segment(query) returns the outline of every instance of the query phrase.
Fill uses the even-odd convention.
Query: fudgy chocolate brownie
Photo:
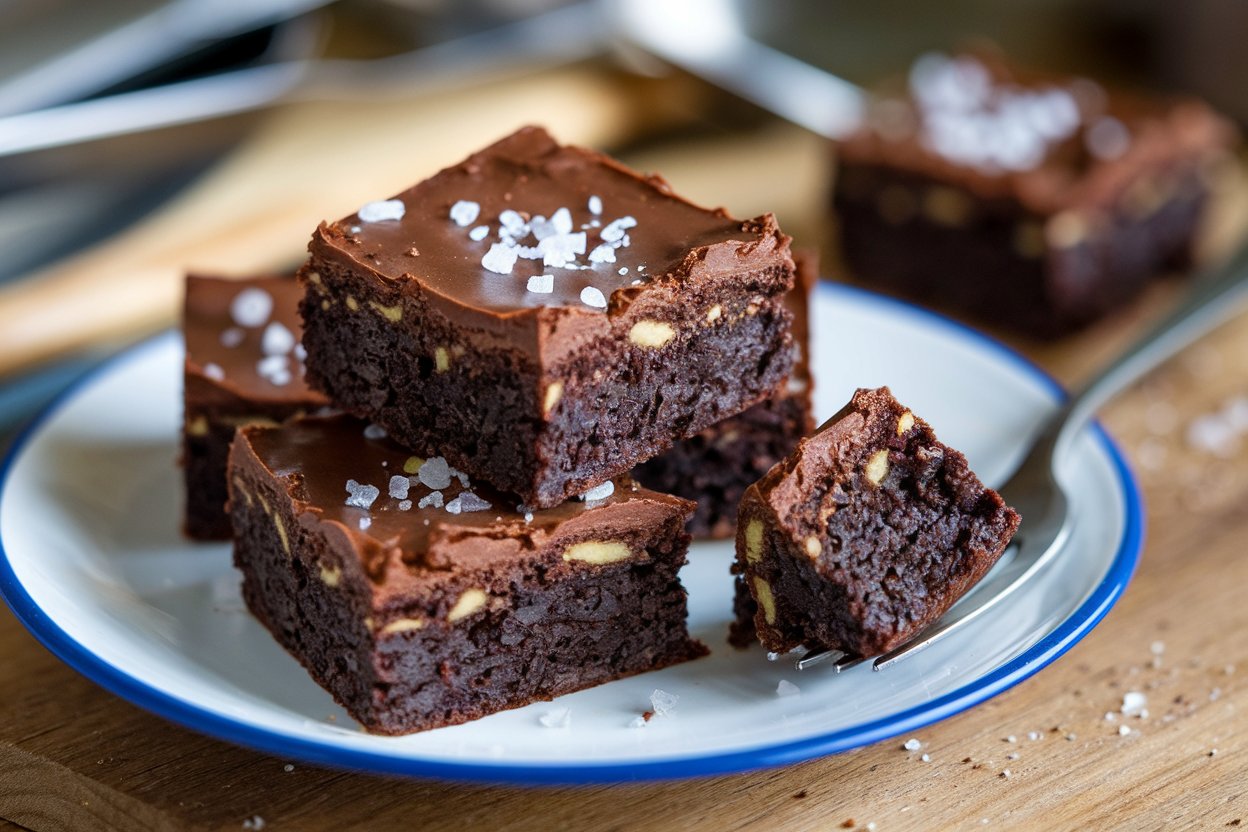
[[[1161,271],[1188,267],[1216,172],[1225,169],[1236,136],[1230,124],[1197,100],[1108,92],[1090,79],[1031,75],[1007,66],[998,57],[925,55],[912,67],[906,92],[877,100],[863,129],[839,146],[834,200],[842,254],[852,273],[863,282],[1038,336],[1054,336],[1080,327],[1119,307]]]
[[[746,493],[739,513],[736,567],[752,597],[754,608],[738,594],[738,615],[752,613],[759,639],[769,650],[784,652],[799,646],[836,649],[852,655],[870,656],[891,650],[932,623],[985,574],[998,559],[1019,525],[1020,517],[972,473],[963,454],[939,442],[929,426],[893,398],[888,388],[858,391],[847,406]],[[739,621],[731,637],[735,644],[748,637],[749,623]]]
[[[244,574],[243,595],[250,610],[327,691],[372,733],[399,734],[450,725],[704,655],[707,650],[686,633],[686,594],[676,574],[686,558],[689,537],[683,527],[693,506],[685,500],[644,490],[622,476],[587,496],[548,510],[530,511],[454,469],[441,456],[422,459],[385,437],[378,427],[339,415],[295,419],[278,428],[252,426],[239,429],[230,454],[230,510],[235,532],[235,564]]]
[[[296,308],[303,291],[292,275],[235,279],[190,275],[186,281],[183,320],[186,354],[184,366],[184,415],[182,453],[185,487],[184,531],[196,539],[227,539],[230,535],[230,522],[225,510],[227,455],[237,426],[255,423],[274,424],[299,413],[315,410],[328,404],[324,396],[307,388],[302,376],[301,326]]]
[[[544,130],[527,127],[389,200],[366,204],[353,216],[319,227],[310,243],[311,258],[300,274],[308,290],[303,306],[309,381],[348,411],[376,422],[413,450],[442,452],[452,463],[537,507],[552,507],[765,398],[791,370],[790,316],[782,303],[794,280],[788,239],[770,215],[744,221],[690,204],[657,177],[643,177],[596,152],[557,144]]]
[[[766,400],[735,416],[713,425],[634,469],[633,475],[646,486],[696,501],[697,507],[688,525],[693,538],[726,538],[734,536],[738,506],[746,488],[761,478],[769,469],[793,451],[800,439],[810,434],[814,428],[811,404],[812,382],[807,355],[809,334],[808,319],[809,294],[818,278],[817,252],[795,250],[796,285],[785,301],[793,317],[794,368],[790,376]]]

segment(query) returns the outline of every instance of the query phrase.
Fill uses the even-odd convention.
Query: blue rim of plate
[[[0,591],[13,613],[44,647],[66,664],[105,689],[153,713],[198,732],[279,757],[368,773],[412,776],[481,784],[520,785],[580,785],[677,779],[739,773],[792,764],[868,745],[950,718],[1018,684],[1056,660],[1091,631],[1122,596],[1137,567],[1144,540],[1144,505],[1139,486],[1120,449],[1098,422],[1090,427],[1110,458],[1121,485],[1125,505],[1124,532],[1109,570],[1085,602],[1047,635],[1016,658],[948,694],[895,715],[826,734],[766,747],[692,757],[616,764],[495,764],[447,762],[344,749],[330,743],[308,740],[240,723],[160,691],[90,653],[47,616],[17,580],[0,537]],[[889,307],[928,326],[934,326],[984,346],[1048,388],[1059,402],[1067,395],[1056,380],[1024,356],[991,337],[957,321],[900,300],[844,284],[821,282],[817,291],[842,294]],[[164,336],[157,336],[126,349],[69,386],[19,433],[0,467],[0,501],[16,459],[42,425],[82,388],[102,373],[158,343]]]

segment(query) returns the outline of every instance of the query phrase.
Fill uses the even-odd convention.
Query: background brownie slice
[[[342,415],[292,420],[280,428],[247,427],[238,431],[230,456],[230,508],[236,536],[235,563],[244,575],[243,595],[251,611],[328,692],[371,732],[399,734],[453,724],[704,655],[707,650],[686,633],[686,594],[676,574],[686,558],[689,538],[683,527],[693,507],[687,501],[641,489],[624,476],[598,490],[591,501],[575,500],[549,510],[530,512],[451,467],[441,458],[419,459],[374,427]]]
[[[292,416],[327,405],[326,397],[306,387],[302,372],[301,324],[296,310],[303,291],[292,275],[235,279],[190,275],[186,280],[183,320],[186,354],[184,366],[184,412],[182,458],[186,494],[184,528],[189,536],[199,539],[224,539],[230,536],[230,520],[225,510],[227,455],[237,426],[254,423],[274,424]]]
[[[633,470],[634,476],[648,487],[696,501],[697,507],[688,525],[693,538],[726,538],[734,536],[739,503],[746,489],[795,448],[799,440],[814,431],[811,401],[813,384],[809,366],[809,295],[818,278],[818,260],[816,251],[795,251],[796,283],[785,302],[793,317],[792,332],[795,358],[792,373],[767,400],[709,427]]]
[[[782,303],[794,280],[788,240],[770,215],[745,222],[680,200],[660,178],[640,176],[596,152],[558,144],[540,128],[526,128],[390,200],[367,204],[356,214],[318,229],[310,245],[311,259],[300,274],[309,288],[303,307],[310,382],[347,410],[382,425],[396,438],[420,452],[436,449],[458,466],[538,507],[550,508],[765,398],[791,370],[790,317]]]
[[[863,130],[839,146],[834,200],[843,257],[855,276],[862,281],[1004,326],[1043,336],[1059,335],[1096,319],[1122,305],[1162,270],[1188,267],[1211,189],[1211,179],[1236,139],[1232,126],[1199,101],[1107,91],[1089,79],[1026,74],[986,55],[926,55],[913,66],[905,95],[881,98]]]
[[[971,472],[963,454],[939,442],[928,425],[895,400],[887,388],[859,390],[845,408],[745,494],[738,523],[736,567],[757,606],[753,619],[760,640],[769,650],[785,652],[799,645],[830,648],[861,656],[873,656],[897,646],[937,619],[994,565],[1019,525],[1019,516]],[[749,627],[739,622],[732,637],[735,643],[747,636]],[[738,596],[738,614],[750,607]]]

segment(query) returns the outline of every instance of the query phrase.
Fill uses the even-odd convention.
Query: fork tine
[[[846,656],[843,652],[836,650],[825,650],[820,652],[811,653],[799,658],[795,662],[795,668],[800,671],[806,670],[816,665],[821,664],[827,661],[834,661],[838,662]]]

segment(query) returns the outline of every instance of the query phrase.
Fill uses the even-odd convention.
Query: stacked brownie
[[[1200,101],[1108,91],[1089,79],[1035,75],[1011,68],[995,55],[926,55],[913,66],[905,90],[878,97],[862,130],[838,146],[838,170],[833,199],[843,258],[858,280],[1039,337],[1058,335],[1084,325],[1121,306],[1160,272],[1189,266],[1216,173],[1236,138],[1231,126]]]
[[[228,476],[229,505],[247,605],[283,645],[370,731],[402,733],[451,724],[702,655],[706,649],[687,634],[685,593],[676,574],[686,558],[693,502],[641,488],[628,471],[767,400],[786,432],[806,428],[808,375],[793,375],[793,264],[787,238],[770,215],[744,221],[679,199],[662,179],[636,174],[598,153],[558,144],[542,130],[528,127],[406,191],[316,230],[300,277],[306,381],[343,413],[244,427],[234,437]]]
[[[301,324],[296,309],[301,290],[293,275],[259,277],[241,280],[192,275],[187,278],[183,317],[186,352],[184,375],[183,467],[186,490],[185,532],[194,539],[229,539],[232,529],[225,509],[227,455],[237,427],[250,424],[275,425],[293,416],[317,410],[328,403],[324,396],[308,388],[303,378]]]

